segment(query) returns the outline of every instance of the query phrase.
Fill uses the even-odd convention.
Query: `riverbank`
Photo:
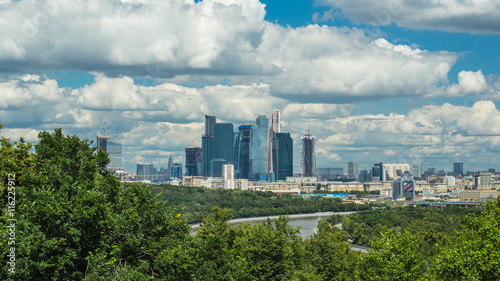
[[[292,214],[288,215],[288,218],[291,219],[312,218],[317,217],[329,217],[335,214],[342,215],[346,215],[351,214],[357,212],[355,211],[349,211],[347,212],[319,212],[315,213],[297,214]],[[272,220],[276,219],[280,217],[280,215],[274,215],[276,216],[271,216],[253,217],[233,219],[227,222],[231,225],[239,224],[245,222],[258,222],[267,221],[268,218]],[[196,223],[198,224],[192,224],[191,226],[192,230],[196,231],[200,228],[200,224]]]

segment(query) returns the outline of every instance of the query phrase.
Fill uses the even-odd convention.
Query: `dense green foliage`
[[[271,192],[252,192],[237,190],[211,189],[200,187],[193,187],[162,185],[156,185],[151,187],[154,194],[158,194],[158,198],[165,200],[173,207],[179,209],[182,214],[183,220],[189,223],[201,222],[206,217],[212,213],[212,208],[216,206],[229,209],[229,215],[234,218],[264,216],[320,212],[335,211],[333,212],[363,210],[371,209],[371,205],[363,205],[351,203],[345,204],[339,199],[313,197],[309,198],[304,198],[289,194],[277,195]],[[125,187],[131,184],[124,184]]]
[[[384,210],[372,210],[356,213],[346,216],[335,215],[327,219],[328,222],[335,224],[342,223],[343,230],[346,231],[353,244],[370,246],[370,241],[380,239],[385,230],[394,228],[407,230],[415,236],[420,241],[424,241],[431,240],[442,245],[447,241],[456,237],[456,230],[459,230],[464,222],[467,214],[479,214],[483,210],[476,208],[448,207],[444,209],[428,207],[413,207],[409,206]]]
[[[286,217],[254,225],[246,224],[231,226],[227,222],[238,209],[212,208],[210,215],[204,218],[197,235],[189,235],[190,228],[176,208],[189,200],[171,203],[150,187],[137,185],[123,186],[104,168],[109,161],[105,153],[97,153],[87,140],[81,140],[74,136],[64,136],[59,128],[53,133],[42,132],[34,153],[30,152],[31,145],[20,141],[15,144],[2,137],[0,151],[1,196],[7,197],[9,192],[15,192],[15,211],[8,207],[12,201],[2,198],[2,215],[0,219],[0,280],[261,280],[500,280],[500,199],[488,202],[481,213],[464,220],[460,210],[446,209],[438,215],[432,210],[400,209],[361,213],[342,219],[336,216],[320,222],[318,234],[304,240],[299,235],[301,229],[290,227]],[[373,227],[385,221],[394,221],[383,225],[394,228],[377,233],[381,238],[370,242],[374,250],[367,254],[350,251],[347,238],[351,234],[330,225],[340,221],[355,228],[359,218],[363,218],[366,227]],[[226,207],[232,196],[252,196],[242,192],[209,193],[205,189],[202,193]],[[440,235],[450,235],[438,224],[454,223],[459,230],[455,239],[440,240]],[[280,201],[279,197],[266,193],[256,193],[254,201],[264,205]],[[287,199],[295,203],[312,202],[320,207],[325,202],[291,197]],[[8,272],[13,268],[10,256],[14,247],[15,257],[15,273]],[[197,196],[204,189],[189,189]],[[8,174],[16,174],[15,179],[9,178]],[[205,205],[215,205],[206,201]]]

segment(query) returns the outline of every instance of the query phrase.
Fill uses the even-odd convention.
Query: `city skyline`
[[[500,51],[500,7],[493,1],[471,1],[437,0],[433,6],[422,0],[412,4],[400,1],[337,0],[283,1],[258,0],[154,1],[92,1],[78,0],[71,3],[0,0],[0,35],[0,123],[4,124],[1,136],[36,142],[38,132],[61,127],[64,133],[94,140],[97,132],[104,129],[122,142],[122,162],[127,172],[136,171],[136,163],[151,163],[158,167],[167,166],[168,156],[184,164],[185,148],[193,144],[202,147],[200,132],[204,131],[204,115],[216,115],[218,122],[232,123],[237,127],[264,114],[270,121],[273,110],[281,111],[280,131],[292,133],[294,171],[302,171],[300,138],[308,129],[315,137],[316,167],[346,167],[348,162],[358,163],[360,170],[369,170],[375,162],[412,164],[415,157],[419,157],[423,173],[429,167],[452,172],[454,162],[463,162],[464,172],[500,168]]]

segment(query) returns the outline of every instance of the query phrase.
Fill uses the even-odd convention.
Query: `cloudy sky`
[[[22,1],[0,0],[0,121],[5,127],[1,134],[16,140],[21,136],[36,143],[38,132],[62,127],[65,133],[91,139],[102,128],[123,142],[125,168],[133,173],[136,163],[151,162],[157,167],[166,166],[169,154],[178,162],[184,162],[184,148],[194,143],[200,146],[205,114],[215,114],[218,120],[240,124],[251,122],[260,114],[270,115],[275,108],[281,111],[282,131],[291,133],[294,139],[295,170],[300,171],[300,136],[308,130],[317,137],[317,167],[347,167],[347,161],[358,162],[360,171],[379,161],[387,163],[411,162],[414,156],[420,156],[425,170],[430,167],[450,171],[454,161],[464,161],[464,170],[500,168],[500,3],[496,0],[286,0],[207,0],[203,1],[183,0],[74,0]]]

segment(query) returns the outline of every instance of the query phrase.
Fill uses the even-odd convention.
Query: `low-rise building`
[[[489,198],[497,198],[499,194],[499,191],[490,189],[476,189],[474,190],[465,190],[460,192],[460,202],[477,202],[482,199]]]
[[[333,182],[335,183],[330,183],[326,189],[327,191],[331,192],[350,191],[364,191],[364,185],[363,183],[355,182]]]
[[[286,180],[286,182],[290,183],[307,184],[315,184],[319,181],[317,181],[317,177],[287,177]]]
[[[189,186],[193,187],[197,186],[201,186],[201,182],[203,181],[203,177],[201,176],[184,176],[182,179],[182,185],[185,186]]]

